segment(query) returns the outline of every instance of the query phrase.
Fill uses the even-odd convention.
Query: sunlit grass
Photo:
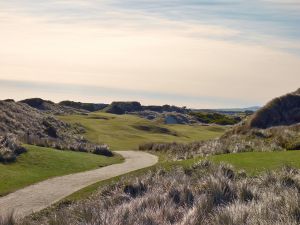
[[[45,148],[29,145],[25,145],[29,152],[20,155],[15,163],[7,164],[0,164],[0,196],[37,182],[53,177],[94,169],[116,163],[122,162],[121,156],[108,157],[87,153],[55,150],[50,148]]]
[[[92,113],[88,115],[75,115],[61,116],[58,118],[70,123],[79,123],[85,127],[87,131],[85,135],[87,139],[93,142],[102,144],[103,143],[107,144],[114,150],[120,150],[137,149],[140,144],[147,142],[188,142],[211,139],[221,136],[225,132],[226,128],[219,126],[182,125],[167,125],[145,119],[132,115],[116,115],[100,112]],[[142,126],[150,130],[137,129]],[[168,129],[167,131],[162,128]]]

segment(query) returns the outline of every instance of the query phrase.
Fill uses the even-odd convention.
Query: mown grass
[[[279,169],[286,165],[291,166],[296,168],[300,168],[300,151],[286,151],[282,152],[254,152],[231,154],[216,155],[214,156],[208,157],[208,159],[214,162],[219,163],[224,162],[233,165],[235,169],[240,170],[245,170],[246,173],[251,176],[255,176],[265,171],[270,170],[274,170]],[[162,168],[169,170],[177,166],[181,166],[184,168],[188,168],[204,158],[199,157],[186,160],[176,161],[167,161],[163,155],[159,155],[160,160],[158,164],[149,168],[145,168],[137,171],[131,172],[127,174],[112,178],[108,180],[98,182],[74,193],[63,200],[68,202],[71,201],[75,201],[87,198],[89,196],[101,187],[117,182],[121,179],[130,179],[128,178],[141,175],[151,170]]]
[[[0,196],[4,195],[29,185],[52,177],[90,170],[116,163],[119,163],[123,161],[122,156],[106,157],[93,154],[68,151],[61,151],[48,148],[36,147],[38,146],[25,145],[29,152],[23,154],[18,157],[16,162],[11,164],[0,164]]]
[[[241,169],[245,170],[248,174],[252,175],[256,175],[263,171],[268,170],[274,170],[286,165],[291,166],[296,168],[300,168],[300,151],[279,151],[277,152],[252,152],[233,154],[226,154],[211,156],[210,159],[215,162],[225,162],[233,165],[237,169]]]
[[[96,112],[88,115],[73,115],[61,116],[58,118],[70,123],[79,123],[85,127],[87,131],[85,137],[92,142],[102,144],[104,143],[109,145],[112,150],[136,150],[140,144],[147,142],[184,142],[184,143],[215,138],[220,136],[225,132],[226,128],[219,126],[182,125],[167,125],[145,119],[132,115],[117,115],[100,112]]]

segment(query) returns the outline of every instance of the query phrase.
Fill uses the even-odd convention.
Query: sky
[[[300,87],[300,0],[138,0],[0,0],[0,99],[12,98],[17,100],[33,97],[40,97],[58,102],[67,99],[86,102],[108,103],[112,101],[139,101],[146,105],[153,104],[168,104],[198,108],[220,108],[243,107],[261,105],[275,97],[295,90]]]

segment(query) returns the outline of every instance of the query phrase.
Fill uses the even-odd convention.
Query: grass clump
[[[0,136],[0,163],[7,163],[15,161],[17,156],[25,152],[26,152],[26,150],[20,143],[14,135],[10,134],[4,136]]]

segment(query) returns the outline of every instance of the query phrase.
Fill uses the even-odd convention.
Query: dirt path
[[[117,153],[121,155],[125,158],[125,162],[120,164],[116,164],[90,171],[73,174],[49,179],[17,191],[4,197],[0,198],[0,215],[5,215],[13,210],[16,217],[21,218],[30,214],[41,210],[47,207],[69,195],[79,190],[96,182],[107,179],[143,168],[151,166],[157,163],[158,159],[156,156],[147,153],[135,151],[118,151]]]

